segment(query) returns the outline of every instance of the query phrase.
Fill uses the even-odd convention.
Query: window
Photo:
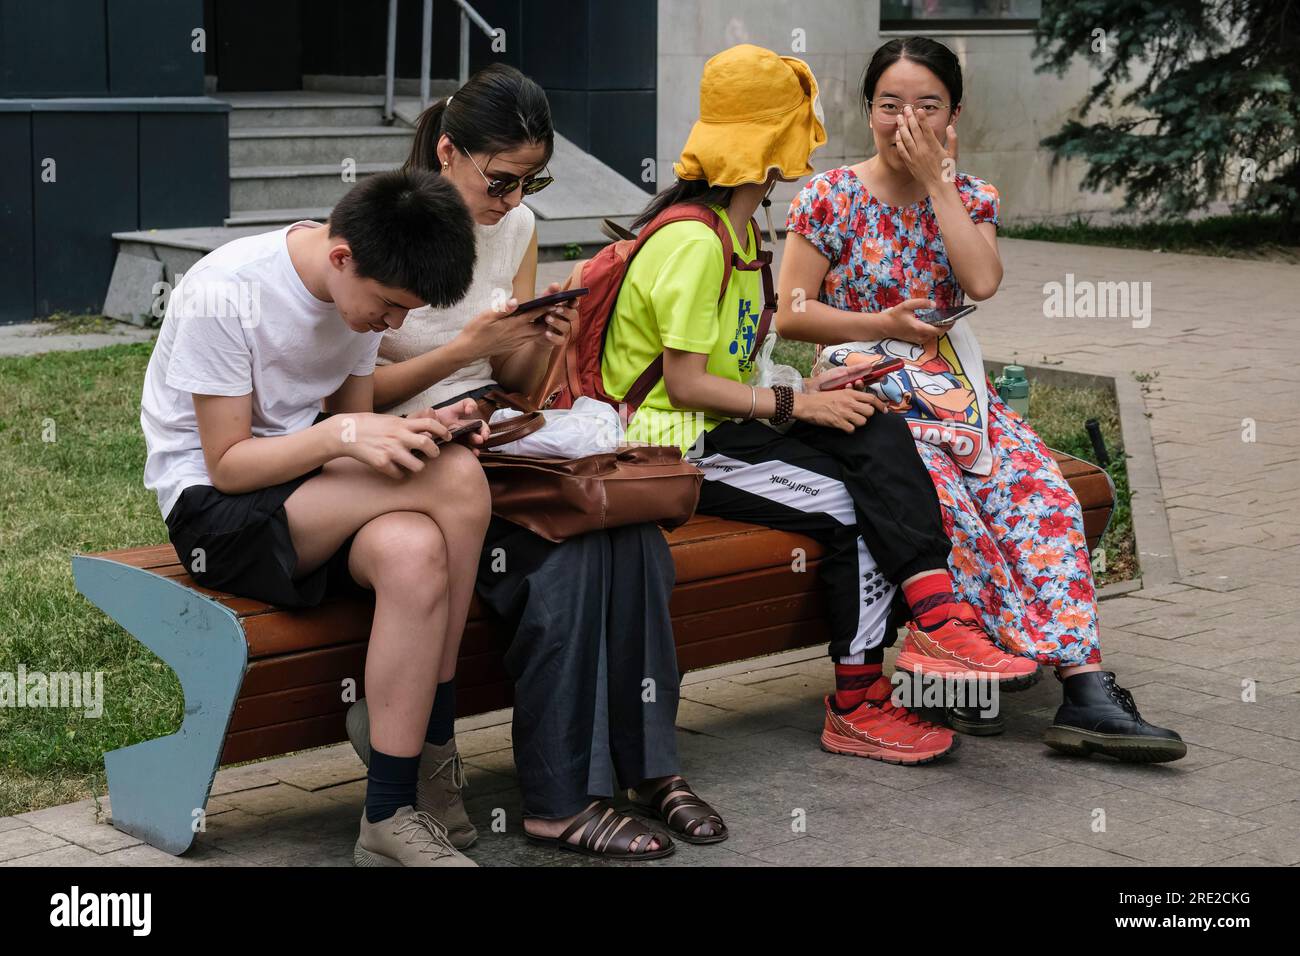
[[[889,31],[918,30],[922,31],[938,28],[966,30],[1031,29],[1036,26],[1041,13],[1041,0],[881,0],[881,29]]]

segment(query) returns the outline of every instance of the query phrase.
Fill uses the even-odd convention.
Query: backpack
[[[637,236],[609,222],[616,234],[625,236],[602,248],[594,257],[576,264],[563,288],[586,287],[590,292],[577,301],[578,321],[564,350],[556,350],[537,402],[542,408],[569,408],[579,396],[593,397],[619,409],[626,423],[664,375],[662,352],[636,379],[621,402],[607,393],[601,375],[601,361],[608,329],[629,264],[644,244],[658,229],[676,221],[699,221],[711,227],[723,246],[724,272],[719,293],[719,304],[725,296],[734,269],[762,272],[764,301],[750,357],[757,353],[769,330],[777,303],[771,267],[772,252],[763,250],[761,231],[752,218],[756,254],[752,263],[743,263],[736,254],[730,233],[720,216],[710,207],[697,204],[676,204],[661,212]]]

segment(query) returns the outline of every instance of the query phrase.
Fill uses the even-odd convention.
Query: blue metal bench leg
[[[221,605],[172,580],[105,559],[75,555],[72,562],[77,589],[171,667],[181,681],[185,702],[184,720],[178,733],[105,753],[113,826],[169,853],[180,855],[190,847],[197,829],[194,822],[206,804],[247,662],[247,645],[237,617]]]

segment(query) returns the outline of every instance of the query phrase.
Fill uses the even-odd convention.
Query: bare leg
[[[448,635],[447,556],[443,535],[428,516],[414,512],[391,512],[371,520],[358,531],[349,556],[349,570],[358,583],[376,591],[375,612],[366,656],[365,685],[369,705],[372,747],[393,756],[419,756],[424,743],[424,733],[434,696],[437,670]]]
[[[486,480],[472,452],[450,445],[420,471],[395,480],[350,459],[336,459],[292,494],[284,504],[301,574],[320,566],[353,534],[357,533],[349,568],[358,582],[376,591],[376,614],[367,661],[367,690],[370,701],[373,746],[398,757],[419,754],[436,683],[453,676],[483,536],[491,512]],[[424,642],[415,657],[406,642],[413,640]]]

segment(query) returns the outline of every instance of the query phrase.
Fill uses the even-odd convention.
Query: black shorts
[[[284,607],[311,607],[319,604],[329,595],[359,588],[351,577],[347,566],[352,537],[319,568],[296,578],[297,555],[290,536],[284,503],[299,486],[321,472],[317,470],[272,487],[239,494],[224,494],[208,484],[186,487],[166,518],[169,537],[181,562],[200,585]]]

